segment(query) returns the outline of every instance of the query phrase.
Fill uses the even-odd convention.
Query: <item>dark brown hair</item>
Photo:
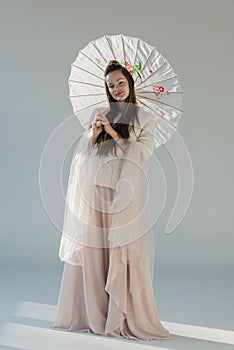
[[[125,139],[129,138],[130,129],[133,128],[135,133],[134,124],[135,118],[139,122],[138,115],[138,111],[134,87],[134,80],[132,76],[126,68],[122,66],[119,62],[115,60],[110,60],[104,72],[104,78],[111,72],[118,70],[125,76],[129,84],[129,95],[126,99],[124,103],[125,103],[122,113],[117,123],[112,122],[119,111],[117,104],[119,102],[113,98],[110,93],[107,84],[105,80],[105,89],[110,108],[105,116],[109,121],[112,127],[119,135]],[[96,140],[97,146],[98,147],[97,154],[101,156],[107,155],[111,152],[116,154],[116,147],[119,147],[110,135],[105,132],[104,127],[102,131],[98,136]],[[111,140],[108,142],[103,142],[103,141]]]

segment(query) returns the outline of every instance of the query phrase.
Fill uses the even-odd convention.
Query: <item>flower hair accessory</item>
[[[124,61],[110,60],[107,65],[114,63],[119,64],[121,64],[124,68],[128,70],[131,75],[134,73],[135,73],[140,77],[138,78],[142,79],[142,76],[140,72],[142,68],[142,63],[140,60],[137,65],[132,66],[128,61]],[[106,65],[102,64],[100,59],[96,58],[97,63],[105,68],[106,68]]]

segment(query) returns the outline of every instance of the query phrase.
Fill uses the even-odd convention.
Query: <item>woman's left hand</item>
[[[96,114],[96,122],[97,126],[102,125],[103,125],[104,129],[107,132],[105,133],[111,134],[113,131],[114,130],[110,124],[109,120],[107,118],[103,113],[98,111]]]

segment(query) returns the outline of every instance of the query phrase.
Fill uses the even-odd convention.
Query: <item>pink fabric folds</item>
[[[174,338],[161,323],[154,297],[152,282],[152,275],[146,249],[147,235],[143,235],[135,241],[123,246],[108,248],[100,248],[85,246],[71,257],[77,263],[81,258],[81,265],[65,262],[58,303],[57,313],[55,321],[51,328],[61,330],[76,332],[86,332],[104,336],[122,337],[134,340],[150,340],[155,339],[168,340]],[[94,210],[90,212],[92,223],[98,226],[110,227],[112,223],[112,216],[107,212]],[[97,186],[98,195],[96,201],[102,198],[111,203],[115,195],[115,190],[105,187]]]
[[[115,190],[107,187],[96,185],[94,179],[99,167],[107,160],[96,156],[95,151],[91,146],[91,131],[87,131],[82,135],[73,157],[68,182],[64,220],[59,252],[60,259],[65,262],[59,298],[57,316],[52,328],[73,331],[84,331],[93,332],[100,335],[125,337],[131,339],[170,339],[174,338],[160,323],[157,307],[154,299],[153,286],[154,254],[154,243],[152,225],[149,209],[147,171],[147,153],[140,143],[128,140],[126,152],[119,150],[118,154],[123,160],[118,182]]]

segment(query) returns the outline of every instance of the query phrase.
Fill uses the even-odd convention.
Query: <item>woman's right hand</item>
[[[102,131],[103,130],[103,126],[101,125],[100,121],[97,120],[98,114],[98,112],[97,112],[93,121],[92,122],[92,140],[94,144],[96,140],[99,135]]]

